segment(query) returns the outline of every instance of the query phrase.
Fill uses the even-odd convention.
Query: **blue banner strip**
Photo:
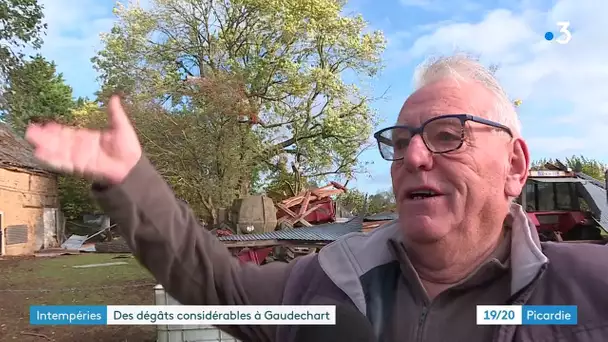
[[[578,317],[577,306],[572,305],[528,306],[524,305],[522,308],[522,325],[576,325],[578,322]]]
[[[38,306],[30,306],[30,325],[107,325],[107,306],[103,305],[72,306],[70,305],[42,305]]]

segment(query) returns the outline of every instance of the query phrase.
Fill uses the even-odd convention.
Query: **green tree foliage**
[[[238,123],[238,116],[229,114],[247,110],[239,100],[230,93],[232,78],[217,74],[216,87],[207,90],[197,84],[201,80],[196,80],[193,85],[192,101],[182,108],[181,112],[170,113],[161,106],[153,104],[144,105],[132,104],[129,112],[133,115],[140,138],[146,152],[155,165],[171,184],[177,195],[188,202],[195,211],[204,221],[211,222],[215,220],[216,209],[221,207],[228,208],[234,199],[250,193],[250,184],[256,172],[252,158],[259,146],[258,137],[252,133],[249,125]],[[197,92],[204,92],[203,96],[197,96]],[[228,89],[223,89],[221,85],[228,85]]]
[[[58,179],[59,197],[62,211],[67,220],[78,220],[86,213],[95,213],[100,210],[95,202],[90,195],[91,183],[88,181],[75,177],[60,175]]]
[[[600,161],[580,155],[578,156],[574,155],[563,160],[556,160],[545,158],[534,161],[531,166],[531,169],[536,170],[543,169],[546,164],[558,164],[560,163],[576,172],[581,172],[603,182],[605,181],[605,173],[608,167],[606,164]]]
[[[358,215],[363,214],[365,210],[366,200],[367,194],[357,189],[348,189],[348,191],[338,196],[336,200],[342,207],[349,211],[353,214]]]
[[[354,214],[361,215],[361,214],[370,215],[382,213],[393,212],[396,210],[396,203],[394,195],[392,191],[380,191],[374,194],[367,194],[356,189],[349,189],[348,192],[338,196],[337,200],[342,206],[350,211]]]
[[[250,112],[231,113],[253,118],[252,132],[258,136],[259,145],[249,149],[256,163],[252,169],[277,171],[278,157],[284,155],[299,164],[298,177],[312,179],[333,174],[348,176],[358,170],[357,154],[364,147],[371,131],[374,114],[369,104],[372,99],[361,89],[342,80],[345,73],[361,78],[372,77],[378,73],[385,40],[381,32],[366,32],[366,23],[361,16],[348,17],[342,14],[345,0],[289,0],[285,1],[239,0],[224,1],[198,0],[155,0],[148,11],[134,5],[118,5],[115,11],[117,22],[110,32],[102,36],[104,47],[93,60],[104,85],[100,98],[120,88],[133,103],[152,100],[184,115],[191,115],[205,105],[204,97],[199,98],[196,111],[192,106],[191,79],[203,81],[223,71],[243,81],[228,92],[240,92],[239,100],[248,104]]]
[[[394,195],[392,191],[382,191],[368,197],[367,212],[369,214],[376,214],[388,212],[394,212],[396,209],[396,203]]]
[[[6,89],[0,101],[0,108],[6,121],[19,133],[23,133],[27,124],[32,117],[69,121],[74,104],[72,97],[72,88],[65,84],[62,74],[56,72],[55,63],[47,61],[44,57],[37,55],[30,60],[9,71]]]
[[[607,167],[607,165],[599,161],[594,159],[590,159],[583,156],[573,156],[565,159],[565,163],[576,172],[581,172],[586,174],[598,180],[605,181],[605,174]]]
[[[552,159],[548,158],[542,158],[540,159],[531,161],[530,168],[532,170],[543,170],[547,164],[552,164],[554,161]]]
[[[41,35],[45,32],[46,26],[42,21],[43,17],[42,7],[38,4],[37,0],[2,0],[0,3],[0,78],[3,79],[12,68],[20,64],[24,56],[22,50],[28,45],[36,49],[40,47],[42,43]]]
[[[268,180],[265,186],[265,193],[276,202],[295,196],[307,189],[317,188],[318,184],[310,180],[306,177],[302,177],[301,173],[298,169],[297,163],[288,161],[287,158],[281,157],[277,163],[276,167],[268,176]]]

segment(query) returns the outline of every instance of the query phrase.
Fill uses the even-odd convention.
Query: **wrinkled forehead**
[[[488,115],[491,113],[495,103],[494,95],[482,85],[476,82],[451,79],[443,79],[425,86],[416,91],[407,99],[402,108],[399,115],[397,124],[416,126],[431,118],[448,114],[470,114],[491,119]]]

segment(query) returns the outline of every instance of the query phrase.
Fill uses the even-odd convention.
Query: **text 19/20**
[[[522,318],[522,307],[514,305],[478,305],[476,308],[476,320],[478,325],[517,325],[521,324]]]
[[[483,314],[484,320],[514,320],[515,318],[515,311],[513,310],[484,310]]]

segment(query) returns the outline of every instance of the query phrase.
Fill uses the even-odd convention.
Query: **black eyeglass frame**
[[[468,114],[449,114],[447,115],[438,116],[425,121],[420,127],[412,127],[404,125],[397,125],[388,127],[375,132],[373,136],[376,139],[379,151],[382,158],[388,161],[395,161],[403,159],[403,157],[395,159],[389,159],[383,155],[381,145],[382,134],[388,130],[399,129],[405,129],[409,130],[412,138],[416,135],[420,134],[427,149],[431,152],[437,154],[442,154],[455,151],[461,148],[464,143],[465,135],[465,122],[470,121],[482,124],[502,130],[509,134],[510,137],[513,138],[513,134],[510,128],[502,124],[480,117]],[[448,119],[453,118],[459,119],[462,128],[461,132],[460,143],[454,148],[445,151],[437,152],[430,147],[422,134],[427,125],[437,120]]]

